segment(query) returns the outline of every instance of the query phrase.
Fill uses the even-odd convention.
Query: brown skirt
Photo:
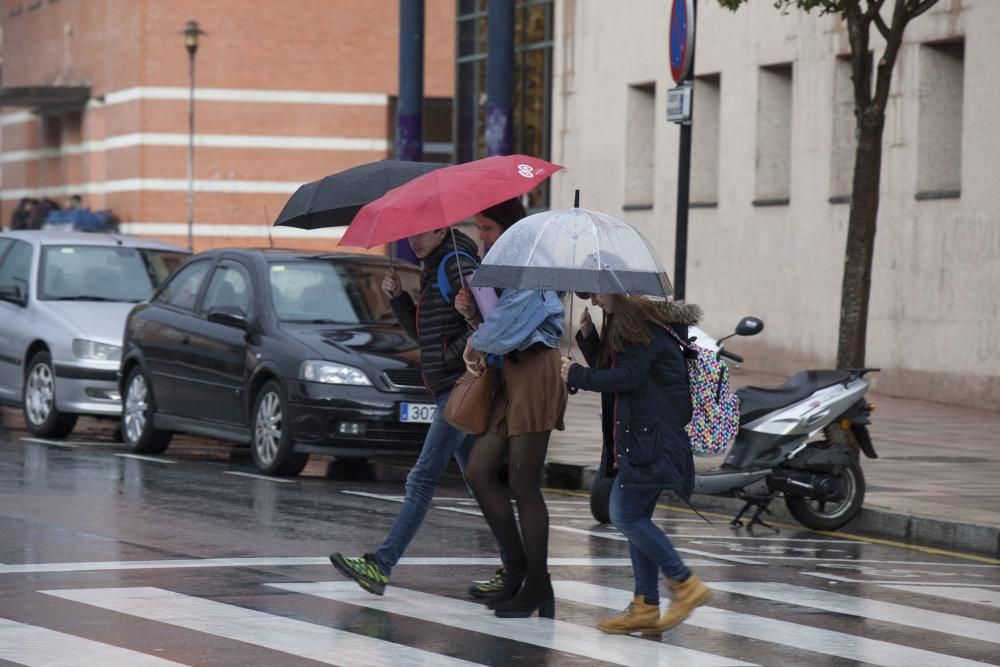
[[[567,400],[566,385],[560,377],[561,357],[559,350],[542,346],[538,346],[517,353],[504,359],[499,386],[494,396],[490,421],[490,431],[496,433],[506,420],[508,436],[554,430],[564,430],[564,417]]]

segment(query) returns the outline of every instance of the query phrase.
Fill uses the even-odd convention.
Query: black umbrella
[[[313,229],[349,225],[362,206],[384,195],[390,190],[446,164],[392,160],[382,160],[356,166],[300,186],[286,203],[274,224],[305,229]]]

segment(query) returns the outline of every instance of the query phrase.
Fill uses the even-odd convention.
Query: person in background
[[[31,198],[22,198],[11,215],[10,224],[10,231],[26,229],[29,221],[32,215],[33,208],[38,202]]]
[[[701,309],[694,305],[671,302],[657,302],[641,296],[594,295],[591,302],[604,310],[603,330],[599,336],[586,308],[581,316],[577,342],[590,368],[563,357],[560,376],[572,387],[602,393],[602,428],[605,441],[599,475],[615,476],[610,499],[610,513],[613,524],[627,538],[635,582],[633,602],[618,616],[599,621],[597,628],[609,634],[662,633],[684,620],[694,609],[708,600],[711,591],[688,569],[665,533],[651,521],[660,494],[669,489],[687,503],[694,488],[694,462],[686,427],[693,415],[685,352],[676,337],[688,341],[688,328],[701,318]],[[667,578],[673,597],[668,611],[661,617],[659,607],[659,573]]]

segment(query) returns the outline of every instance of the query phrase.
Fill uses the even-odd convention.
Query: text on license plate
[[[426,404],[402,403],[400,406],[400,422],[431,423],[436,413],[437,407],[435,404]]]

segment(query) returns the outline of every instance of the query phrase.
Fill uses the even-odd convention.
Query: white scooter
[[[865,493],[865,479],[859,462],[861,453],[870,458],[877,458],[867,427],[873,406],[864,399],[870,384],[865,375],[877,368],[801,371],[789,378],[782,386],[773,388],[743,387],[735,392],[740,400],[740,429],[720,468],[696,475],[694,494],[740,498],[746,503],[730,524],[735,527],[743,526],[742,518],[749,509],[755,509],[746,526],[749,531],[757,524],[772,529],[761,518],[775,498],[782,497],[790,513],[805,526],[819,530],[834,530],[848,523],[861,511]],[[745,317],[731,336],[715,341],[694,326],[689,330],[698,345],[714,350],[721,358],[740,363],[742,358],[724,349],[723,342],[733,335],[754,335],[763,330],[763,321],[753,317]],[[597,521],[609,523],[608,500],[613,479],[598,476],[591,490],[591,511]]]

